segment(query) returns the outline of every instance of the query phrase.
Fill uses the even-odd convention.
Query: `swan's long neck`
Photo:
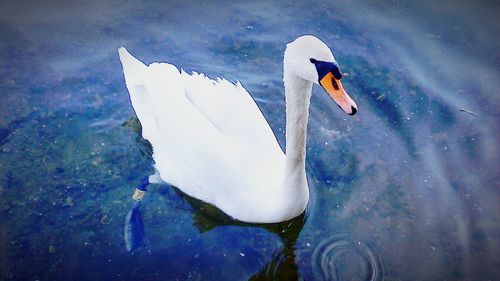
[[[298,201],[306,201],[301,203],[306,204],[309,196],[305,170],[307,125],[308,121],[309,107],[312,89],[312,83],[288,73],[285,64],[284,76],[284,80],[286,104],[286,152],[285,171],[284,188]]]
[[[308,111],[310,102],[312,83],[302,79],[294,77],[284,77],[286,103],[286,164],[287,168],[305,175],[306,140],[308,116]]]

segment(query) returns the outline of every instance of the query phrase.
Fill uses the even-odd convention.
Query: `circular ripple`
[[[320,280],[367,280],[372,281],[384,279],[384,267],[382,261],[369,246],[362,242],[354,241],[350,239],[345,235],[336,235],[322,241],[314,250],[312,260],[312,266],[315,279]]]

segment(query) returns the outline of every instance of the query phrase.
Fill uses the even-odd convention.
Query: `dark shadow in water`
[[[259,224],[247,223],[236,220],[227,215],[217,208],[211,205],[187,195],[175,187],[167,186],[161,187],[160,193],[166,195],[171,192],[168,189],[172,188],[177,194],[181,198],[190,205],[194,214],[193,219],[193,223],[201,233],[207,232],[219,226],[259,227],[264,229],[279,236],[283,244],[282,248],[274,253],[272,259],[248,280],[301,280],[295,260],[295,255],[296,243],[307,218],[305,212],[293,219],[284,222],[271,224]]]
[[[153,160],[153,149],[151,143],[147,140],[142,137],[142,126],[138,118],[134,116],[135,117],[131,117],[127,120],[122,123],[122,127],[124,127],[128,128],[133,132],[137,134],[136,136],[136,140],[137,146],[140,150],[141,154],[145,156],[150,160]]]

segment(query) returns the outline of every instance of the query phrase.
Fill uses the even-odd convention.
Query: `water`
[[[263,280],[267,279],[400,280],[495,280],[500,278],[499,177],[499,98],[497,84],[500,79],[499,6],[495,1],[393,1],[289,2],[191,3],[187,2],[85,1],[69,3],[61,1],[14,1],[0,3],[0,223],[0,278],[4,280]],[[127,95],[116,49],[123,45],[145,62],[168,61],[187,69],[242,82],[257,101],[283,146],[284,142],[284,101],[282,86],[282,53],[286,43],[307,32],[319,36],[333,49],[343,71],[350,74],[343,84],[360,107],[355,117],[343,115],[320,88],[314,87],[309,127],[307,168],[312,197],[305,217],[273,226],[238,224],[208,206],[192,200],[170,186],[153,186],[142,207],[148,246],[129,255],[123,240],[123,220],[131,206],[130,195],[142,177],[152,172],[149,149],[140,136]]]

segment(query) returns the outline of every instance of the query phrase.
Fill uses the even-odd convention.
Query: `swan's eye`
[[[320,80],[326,75],[329,73],[332,73],[334,77],[338,80],[342,79],[342,75],[337,63],[333,62],[319,61],[313,58],[310,58],[310,62],[314,64],[318,73],[319,80]]]
[[[335,89],[335,90],[339,90],[339,87],[337,83],[335,78],[332,76],[331,80],[332,84]]]

